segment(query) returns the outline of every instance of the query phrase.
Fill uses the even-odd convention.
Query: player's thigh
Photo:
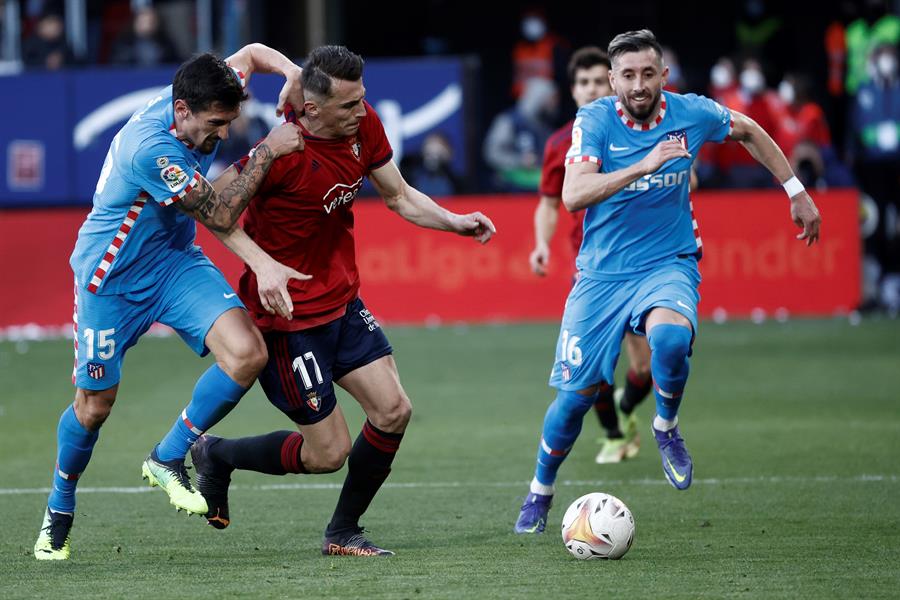
[[[305,468],[312,473],[332,472],[341,469],[351,449],[351,442],[346,421],[340,406],[336,405],[332,411],[324,418],[314,423],[297,426],[304,438],[301,454],[301,459]]]
[[[312,425],[327,418],[335,410],[336,401],[333,379],[333,369],[336,345],[339,334],[339,323],[335,321],[311,329],[293,332],[267,332],[263,335],[267,349],[268,359],[258,378],[261,386],[270,402],[298,425]]]
[[[73,384],[89,393],[114,388],[120,382],[122,366],[126,352],[153,323],[153,301],[149,298],[139,300],[122,295],[96,295],[76,285],[75,310],[73,315],[75,360],[73,372]]]
[[[695,337],[698,328],[697,309],[700,298],[698,290],[700,279],[695,260],[691,258],[658,269],[644,278],[635,293],[630,325],[634,331],[646,334],[652,326],[664,322],[688,326]]]
[[[388,432],[399,433],[404,431],[411,416],[411,403],[401,384],[393,356],[386,355],[343,376],[337,383],[357,400],[365,412],[368,418],[377,428]]]
[[[187,253],[178,259],[178,263],[160,284],[158,320],[174,329],[194,352],[204,357],[210,350],[206,343],[208,335],[219,317],[231,309],[244,307],[237,294],[226,281],[222,273],[201,253],[197,251]]]
[[[220,315],[213,324],[206,336],[205,343],[225,371],[236,381],[245,387],[249,387],[266,364],[267,352],[263,337],[245,310],[241,308],[230,308]]]
[[[411,402],[402,387],[390,344],[376,319],[372,315],[361,299],[357,298],[348,304],[347,310],[341,321],[341,331],[334,374],[336,382],[353,396],[360,404],[373,424],[380,429],[391,432],[399,432],[404,430],[411,413]]]
[[[631,332],[627,332],[625,338],[625,345],[630,367],[638,373],[644,373],[649,372],[651,356],[649,345],[645,336],[639,335]]]
[[[629,283],[620,281],[601,281],[580,277],[576,283],[567,299],[556,347],[556,353],[549,384],[559,390],[576,391],[589,389],[601,382],[611,383],[628,321]]]

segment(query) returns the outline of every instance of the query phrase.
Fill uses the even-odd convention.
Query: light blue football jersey
[[[719,104],[705,97],[692,94],[685,95],[663,92],[660,113],[653,123],[638,124],[630,121],[615,97],[601,98],[579,109],[573,127],[571,148],[567,154],[566,163],[591,162],[598,164],[601,172],[613,172],[629,166],[644,158],[659,142],[671,138],[679,139],[692,156],[670,161],[656,172],[638,179],[604,201],[587,208],[584,221],[584,237],[576,262],[579,272],[596,279],[625,279],[683,255],[699,255],[702,245],[689,196],[690,167],[702,144],[708,141],[721,142],[730,134],[733,124],[730,112]]]
[[[177,262],[174,255],[192,250],[196,231],[195,220],[172,205],[191,191],[213,162],[218,145],[211,154],[202,154],[175,137],[172,89],[170,85],[143,108],[134,114],[113,139],[103,165],[93,198],[93,207],[81,228],[70,262],[80,288],[96,294],[117,294],[149,288],[156,282],[160,271]]]

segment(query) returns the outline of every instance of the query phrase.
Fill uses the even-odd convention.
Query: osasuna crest
[[[358,141],[351,143],[351,149],[356,159],[358,160],[360,159],[361,145]]]
[[[677,130],[679,131],[670,132],[666,135],[668,140],[674,140],[680,142],[682,146],[685,150],[688,150],[688,142],[687,135],[685,130]]]
[[[103,378],[105,374],[105,368],[103,364],[90,362],[86,364],[88,376],[96,380],[99,380]]]
[[[319,411],[321,404],[320,400],[316,392],[312,390],[307,396],[306,402],[309,407],[315,411]]]

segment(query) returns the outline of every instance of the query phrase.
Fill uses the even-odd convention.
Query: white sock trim
[[[533,478],[530,485],[530,492],[535,494],[546,495],[552,495],[555,493],[555,489],[553,485],[546,485],[541,483],[535,478]]]
[[[656,430],[661,431],[668,431],[672,429],[678,424],[678,419],[677,415],[673,420],[667,420],[662,418],[658,415],[655,415],[653,422],[653,426]]]

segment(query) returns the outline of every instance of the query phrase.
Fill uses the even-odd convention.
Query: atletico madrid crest
[[[105,374],[105,368],[103,364],[99,363],[94,363],[90,362],[86,364],[88,376],[96,380],[99,380],[103,378]]]

